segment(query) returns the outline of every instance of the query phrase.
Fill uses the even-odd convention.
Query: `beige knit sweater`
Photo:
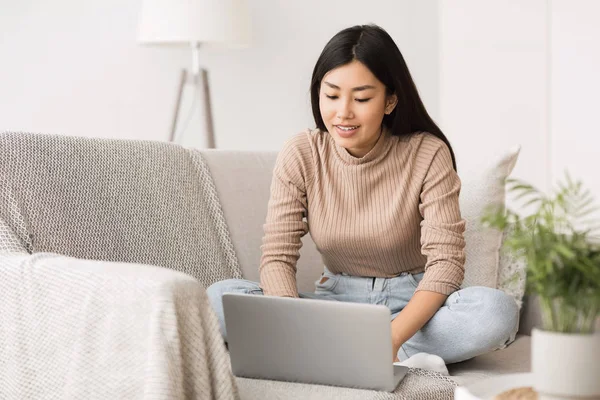
[[[461,217],[459,209],[460,180],[453,168],[449,150],[443,141],[428,133],[416,133],[408,137],[392,136],[386,129],[372,150],[362,158],[356,158],[336,144],[328,132],[315,130],[301,133],[290,139],[279,153],[274,170],[263,241],[260,271],[261,286],[266,294],[280,296],[298,296],[295,273],[302,238],[308,231],[322,256],[324,264],[331,272],[370,277],[393,277],[405,272],[425,274],[417,289],[449,294],[458,289],[464,278],[465,244],[464,238],[465,222]]]

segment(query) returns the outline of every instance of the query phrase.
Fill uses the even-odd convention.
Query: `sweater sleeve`
[[[306,192],[308,169],[310,153],[310,147],[306,138],[306,134],[300,134],[289,140],[278,155],[273,173],[270,197],[264,231],[260,269],[260,279],[261,287],[266,295],[293,297],[299,297],[296,282],[296,266],[302,244],[301,239],[308,231],[307,216],[307,197]]]
[[[421,223],[421,251],[427,258],[424,276],[416,289],[436,292],[448,295],[459,289],[464,278],[465,248],[464,234],[466,223],[461,217],[459,206],[460,179],[453,167],[451,154],[445,143],[435,140],[438,144],[423,182],[420,197],[419,211],[423,219]]]

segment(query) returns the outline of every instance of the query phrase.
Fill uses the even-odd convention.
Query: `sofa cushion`
[[[506,289],[512,282],[506,276],[504,269],[510,269],[509,273],[512,274],[523,268],[508,257],[501,259],[507,263],[501,265],[500,250],[504,232],[483,226],[481,219],[486,211],[491,207],[505,207],[505,181],[515,166],[520,149],[521,148],[517,146],[501,154],[484,167],[465,171],[458,171],[462,181],[462,188],[460,198],[460,204],[462,216],[468,222],[465,233],[466,249],[465,277],[462,287],[475,286],[485,286],[495,288]],[[520,305],[523,294],[522,288],[511,285],[509,294],[513,295]],[[503,277],[502,282],[498,280],[499,275]]]
[[[529,372],[531,364],[531,337],[524,335],[518,335],[515,341],[506,348],[482,355],[463,362],[448,365],[449,372],[453,380],[460,385],[465,385],[484,378],[501,374]]]

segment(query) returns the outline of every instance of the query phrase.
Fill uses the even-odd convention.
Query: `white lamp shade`
[[[204,43],[217,42],[239,45],[249,44],[250,36],[250,20],[246,0],[144,0],[139,25],[138,41],[147,44],[188,44],[194,42]]]

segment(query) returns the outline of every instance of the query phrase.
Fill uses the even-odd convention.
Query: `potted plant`
[[[526,264],[526,294],[537,296],[541,308],[542,326],[532,331],[532,370],[535,388],[542,398],[562,399],[567,398],[600,399],[600,334],[594,332],[596,321],[600,314],[600,244],[598,238],[598,228],[589,217],[597,208],[589,191],[583,189],[581,182],[573,182],[568,174],[552,193],[547,195],[525,182],[513,179],[507,181],[508,191],[516,195],[515,200],[522,202],[525,217],[509,209],[489,209],[484,218],[485,224],[502,230],[506,229],[509,234],[503,245],[517,257],[522,257]]]

